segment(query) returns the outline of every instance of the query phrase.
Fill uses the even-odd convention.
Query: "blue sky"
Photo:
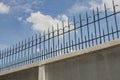
[[[0,49],[2,49],[9,46],[10,45],[18,43],[19,41],[26,40],[24,39],[30,37],[33,35],[37,33],[42,32],[48,28],[53,26],[54,25],[61,24],[61,21],[64,21],[67,26],[67,22],[68,18],[70,18],[70,20],[73,15],[77,15],[80,13],[84,14],[83,12],[87,11],[91,11],[94,8],[99,7],[100,10],[103,11],[103,5],[105,2],[110,11],[112,11],[112,5],[111,0],[0,0]],[[120,4],[120,0],[115,0],[115,4]],[[120,7],[118,7],[117,10],[120,10]]]

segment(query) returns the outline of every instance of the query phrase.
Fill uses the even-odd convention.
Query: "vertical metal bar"
[[[5,68],[5,50],[3,50],[4,58],[4,70]]]
[[[48,50],[46,48],[46,55],[45,53],[46,59],[48,59],[47,55],[48,57]]]
[[[16,44],[16,64],[18,62],[18,58],[19,50],[19,44]],[[8,56],[9,54],[9,48],[8,50]],[[9,55],[8,57],[8,62],[9,60]],[[16,66],[18,66],[17,64]]]
[[[75,39],[74,37],[75,41],[75,50],[77,50],[77,46],[76,43],[77,45],[77,41],[76,30],[76,24],[75,15],[74,17],[74,33]]]
[[[1,61],[2,65],[2,72],[3,70],[3,63],[4,65],[3,60],[3,55],[2,50],[1,50],[2,62]]]
[[[6,48],[6,65],[8,66],[8,48]],[[8,69],[8,67],[6,68]]]
[[[39,48],[40,52],[39,50],[40,60],[42,60],[42,55],[41,57],[42,54],[41,49],[42,51],[41,46],[41,33],[39,33]]]
[[[10,48],[10,57],[9,62],[10,60],[10,66],[12,61],[11,59],[12,57],[11,50],[11,45]],[[3,55],[3,57],[4,57],[4,56]],[[4,64],[4,63],[3,62],[3,64]],[[10,67],[11,69],[11,66]]]
[[[22,60],[23,48],[22,42],[20,46],[21,47],[21,51],[20,55],[21,53],[20,58],[20,62]],[[20,65],[21,65],[21,64],[20,63]]]
[[[100,23],[99,12],[98,8],[97,6],[97,11],[98,23],[99,34],[100,40],[100,45],[101,43],[101,30],[100,26],[101,28]],[[97,39],[97,38],[96,37],[96,39]]]
[[[10,64],[10,48],[8,48],[8,66]],[[9,68],[10,67],[8,67],[8,68]]]
[[[35,55],[36,58],[35,61],[38,61],[38,46],[37,48],[38,41],[37,34],[34,36],[36,36],[35,41],[36,39],[35,43],[36,41],[35,45],[35,49],[36,47],[35,52],[36,52]]]
[[[48,53],[50,59],[50,36],[49,27],[48,29]]]
[[[34,62],[33,61],[33,58],[32,60],[31,55],[33,55],[33,49],[34,45],[33,47],[34,37],[32,35],[32,42],[31,51],[30,58],[31,62],[30,63]]]
[[[2,54],[0,49],[0,61],[1,59],[0,68],[0,72],[2,72]]]
[[[27,43],[26,45],[26,40],[25,38],[24,47],[25,45],[24,52],[24,62],[25,60],[24,64],[27,64],[27,62],[25,58],[26,58],[26,50],[27,48],[26,47]]]
[[[4,62],[4,53],[2,49],[3,61],[3,71],[4,69],[4,65],[5,67]]]
[[[10,63],[10,49],[9,48],[7,49],[8,53],[8,66]],[[1,58],[1,60],[2,60],[2,59]],[[9,70],[9,67],[8,68]]]
[[[6,70],[5,67],[6,67],[5,62],[5,50],[3,50],[4,60],[4,70]]]
[[[52,58],[52,46],[51,48],[51,52],[50,53],[51,57],[49,58]]]
[[[22,43],[22,52],[21,50],[22,54],[20,55],[22,55],[21,60],[25,59],[24,58],[24,49],[23,40]],[[22,63],[21,64],[22,66]]]
[[[72,39],[72,51],[74,51],[74,43]]]
[[[14,60],[15,61],[14,59],[15,58],[14,54],[15,56],[14,51],[14,46],[13,44],[12,53],[12,64],[14,64]]]
[[[106,4],[104,4],[105,14],[106,23],[108,36],[108,41],[110,41],[109,30],[108,20],[107,15],[107,11]]]
[[[1,60],[0,65],[0,72],[2,72],[2,58],[1,49],[0,51],[0,62]]]
[[[2,49],[2,56],[3,60],[2,61],[3,65],[2,66],[4,72],[4,54]]]
[[[80,51],[80,38],[78,38],[78,43],[79,49]]]
[[[5,63],[5,50],[3,50],[4,58],[4,71],[6,66]]]
[[[17,49],[17,45],[16,43],[15,52],[15,64],[17,60],[17,54],[18,52],[17,51],[18,47]],[[7,49],[7,51],[8,51],[8,50]],[[16,66],[17,66],[17,65],[16,64]]]
[[[29,61],[30,57],[30,46],[31,48],[30,43],[30,38],[28,38],[28,58],[27,56],[28,60],[27,61],[29,62],[27,62],[29,65],[30,59]]]
[[[105,33],[103,28],[103,40],[105,43],[106,38],[105,40]]]
[[[21,48],[20,43],[19,41],[19,45],[18,49],[19,47],[18,59],[19,60],[20,60],[21,54],[21,50],[20,46]],[[11,53],[11,48],[10,50],[10,55]],[[18,62],[19,62],[19,61],[18,60]]]
[[[95,12],[93,8],[93,16],[94,28],[95,36],[96,46],[98,44],[97,40],[97,36],[96,23]]]
[[[91,33],[91,34],[92,46],[94,46],[94,44],[93,33]]]
[[[4,55],[5,61],[5,68],[6,66],[6,50],[5,48],[4,53],[5,57]]]
[[[2,50],[3,62],[3,71],[4,69],[4,54],[3,50]]]
[[[1,71],[3,71],[3,54],[1,49]]]
[[[5,50],[3,50],[4,56],[4,70],[6,70],[6,69],[5,66],[6,68],[5,61]],[[13,55],[13,54],[12,53],[12,55]],[[13,57],[12,58],[13,60]]]
[[[114,13],[115,25],[117,33],[117,38],[119,38],[119,32],[118,34],[119,30],[118,32],[118,26],[116,13],[116,8],[115,7],[114,0],[112,0]]]
[[[37,40],[38,42],[37,38],[37,34],[35,35],[36,37],[35,41],[36,39],[35,47],[37,48],[35,49],[36,51],[35,51],[37,55],[37,50],[38,50],[37,47]]]
[[[44,54],[42,49],[42,60],[44,60]]]
[[[68,53],[68,43],[66,41],[66,50],[67,48],[66,52]]]
[[[60,43],[59,38],[59,25],[57,23],[57,31],[58,43],[58,51],[57,49],[58,53],[59,55],[59,41]]]
[[[8,48],[6,48],[6,66],[8,66]],[[8,67],[7,68],[8,70]]]
[[[6,66],[6,49],[4,49],[4,58],[5,68]]]
[[[71,52],[71,36],[70,31],[70,27],[69,18],[68,21],[68,33],[69,37],[68,35],[69,39],[69,49]]]
[[[61,56],[62,54],[62,44],[61,42],[60,54]]]
[[[8,56],[7,48],[6,49],[6,67],[8,64],[8,57],[7,54]],[[7,68],[8,68],[8,67],[7,66]]]
[[[6,63],[8,66],[8,48],[6,48]]]
[[[55,56],[57,56],[57,44],[55,47]]]
[[[63,50],[65,54],[65,30],[64,23],[62,23],[63,27]]]
[[[82,21],[81,14],[79,15],[80,25],[80,30],[81,34],[80,32],[81,36],[80,34],[81,40],[82,50],[83,48],[83,37],[82,28],[83,24],[82,26]]]
[[[115,38],[114,37],[114,33],[112,25],[111,27],[112,35],[113,41]]]
[[[90,40],[89,42],[90,38],[90,37],[89,33],[90,35],[89,28],[89,20],[88,15],[86,10],[86,14],[87,26],[87,30],[88,36],[87,34],[88,38],[88,44],[90,48]]]
[[[45,53],[46,55],[45,46],[45,30],[44,33],[44,37],[43,37],[44,39],[43,43],[44,41],[44,46],[43,44],[44,48],[44,61],[46,57]]]
[[[52,42],[53,46],[53,52],[52,50],[53,54],[53,58],[55,56],[54,53],[54,27],[52,27],[52,32],[53,44]]]
[[[17,65],[18,53],[18,44],[16,42],[16,50],[15,55],[16,53],[15,59],[16,67],[19,65]],[[9,55],[9,48],[8,50],[8,57]],[[8,58],[8,64],[9,62],[9,56]]]
[[[10,64],[10,48],[8,48],[8,66]],[[8,68],[9,68],[10,67],[8,67]]]
[[[2,60],[1,58],[2,62],[1,60],[2,68],[2,72],[3,70],[3,63],[4,65],[3,61],[4,63],[3,58],[3,54],[1,49],[1,54]]]
[[[10,46],[10,66],[12,63],[12,46]],[[3,55],[3,61],[4,59],[4,53]],[[9,67],[12,68],[12,66]],[[4,65],[3,64],[3,66],[4,66]]]
[[[5,61],[6,71],[7,69],[7,49],[5,47]]]
[[[87,48],[87,43],[86,34],[85,37],[85,48]]]

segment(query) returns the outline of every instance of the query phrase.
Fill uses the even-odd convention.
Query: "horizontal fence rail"
[[[49,28],[47,32],[45,30],[43,34],[41,34],[41,33],[37,35],[37,34],[31,38],[27,38],[29,39],[24,41],[17,43],[19,44],[14,45],[9,48],[0,51],[0,72],[3,72],[7,70],[14,69],[14,68],[29,64],[39,61],[40,61],[52,58],[58,56],[70,53],[74,51],[82,50],[83,49],[100,44],[116,39],[119,39],[120,35],[120,11],[117,10],[117,8],[120,8],[119,5],[115,5],[113,0],[113,11],[109,11],[106,6],[105,4],[104,7],[104,11],[100,12],[98,8],[94,9],[93,9],[92,13],[90,13],[91,16],[88,15],[88,12],[86,12],[84,20],[82,15],[81,17],[81,13],[78,18],[74,17],[72,22],[68,20],[68,24],[66,27],[63,21],[62,26],[62,28],[59,27],[59,25],[57,25],[57,29],[54,29],[54,27],[52,27],[52,32]]]

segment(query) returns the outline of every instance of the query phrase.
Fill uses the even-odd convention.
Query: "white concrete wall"
[[[114,41],[108,42],[104,44],[99,45],[92,47],[79,51],[78,51],[68,54],[60,56],[50,59],[38,62],[20,67],[15,69],[0,73],[0,80],[120,80],[120,40],[116,40]]]
[[[101,51],[93,52],[91,53],[86,55],[82,55],[68,59],[52,63],[48,64],[45,66],[46,70],[46,80],[120,80],[120,46],[115,46],[117,47],[112,47],[107,49],[99,50]]]
[[[38,80],[45,80],[45,66],[39,66],[38,69],[39,69],[38,76]]]
[[[0,77],[0,80],[38,80],[38,68],[31,68],[33,69],[29,69],[17,72],[5,75]]]

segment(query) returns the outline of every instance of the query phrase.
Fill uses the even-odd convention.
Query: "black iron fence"
[[[103,43],[110,40],[119,39],[120,35],[120,10],[119,12],[117,8],[120,8],[119,5],[115,5],[113,0],[113,11],[109,11],[106,6],[107,5],[104,5],[104,9],[105,11],[100,12],[98,8],[95,9],[88,15],[87,11],[84,17],[86,18],[84,20],[82,15],[81,17],[81,13],[78,18],[74,17],[72,22],[68,20],[68,25],[66,26],[64,26],[64,21],[62,24],[62,28],[59,28],[59,25],[57,25],[57,29],[54,29],[54,27],[52,27],[52,31],[51,32],[49,28],[47,32],[44,31],[44,34],[39,33],[41,34],[33,36],[32,35],[32,39],[28,38],[29,39],[24,41],[17,43],[19,44],[14,45],[9,48],[0,51],[0,72],[1,72],[12,69],[18,67],[28,64],[30,64],[39,61],[44,60],[58,56],[70,53],[74,51],[80,50],[93,46]]]

